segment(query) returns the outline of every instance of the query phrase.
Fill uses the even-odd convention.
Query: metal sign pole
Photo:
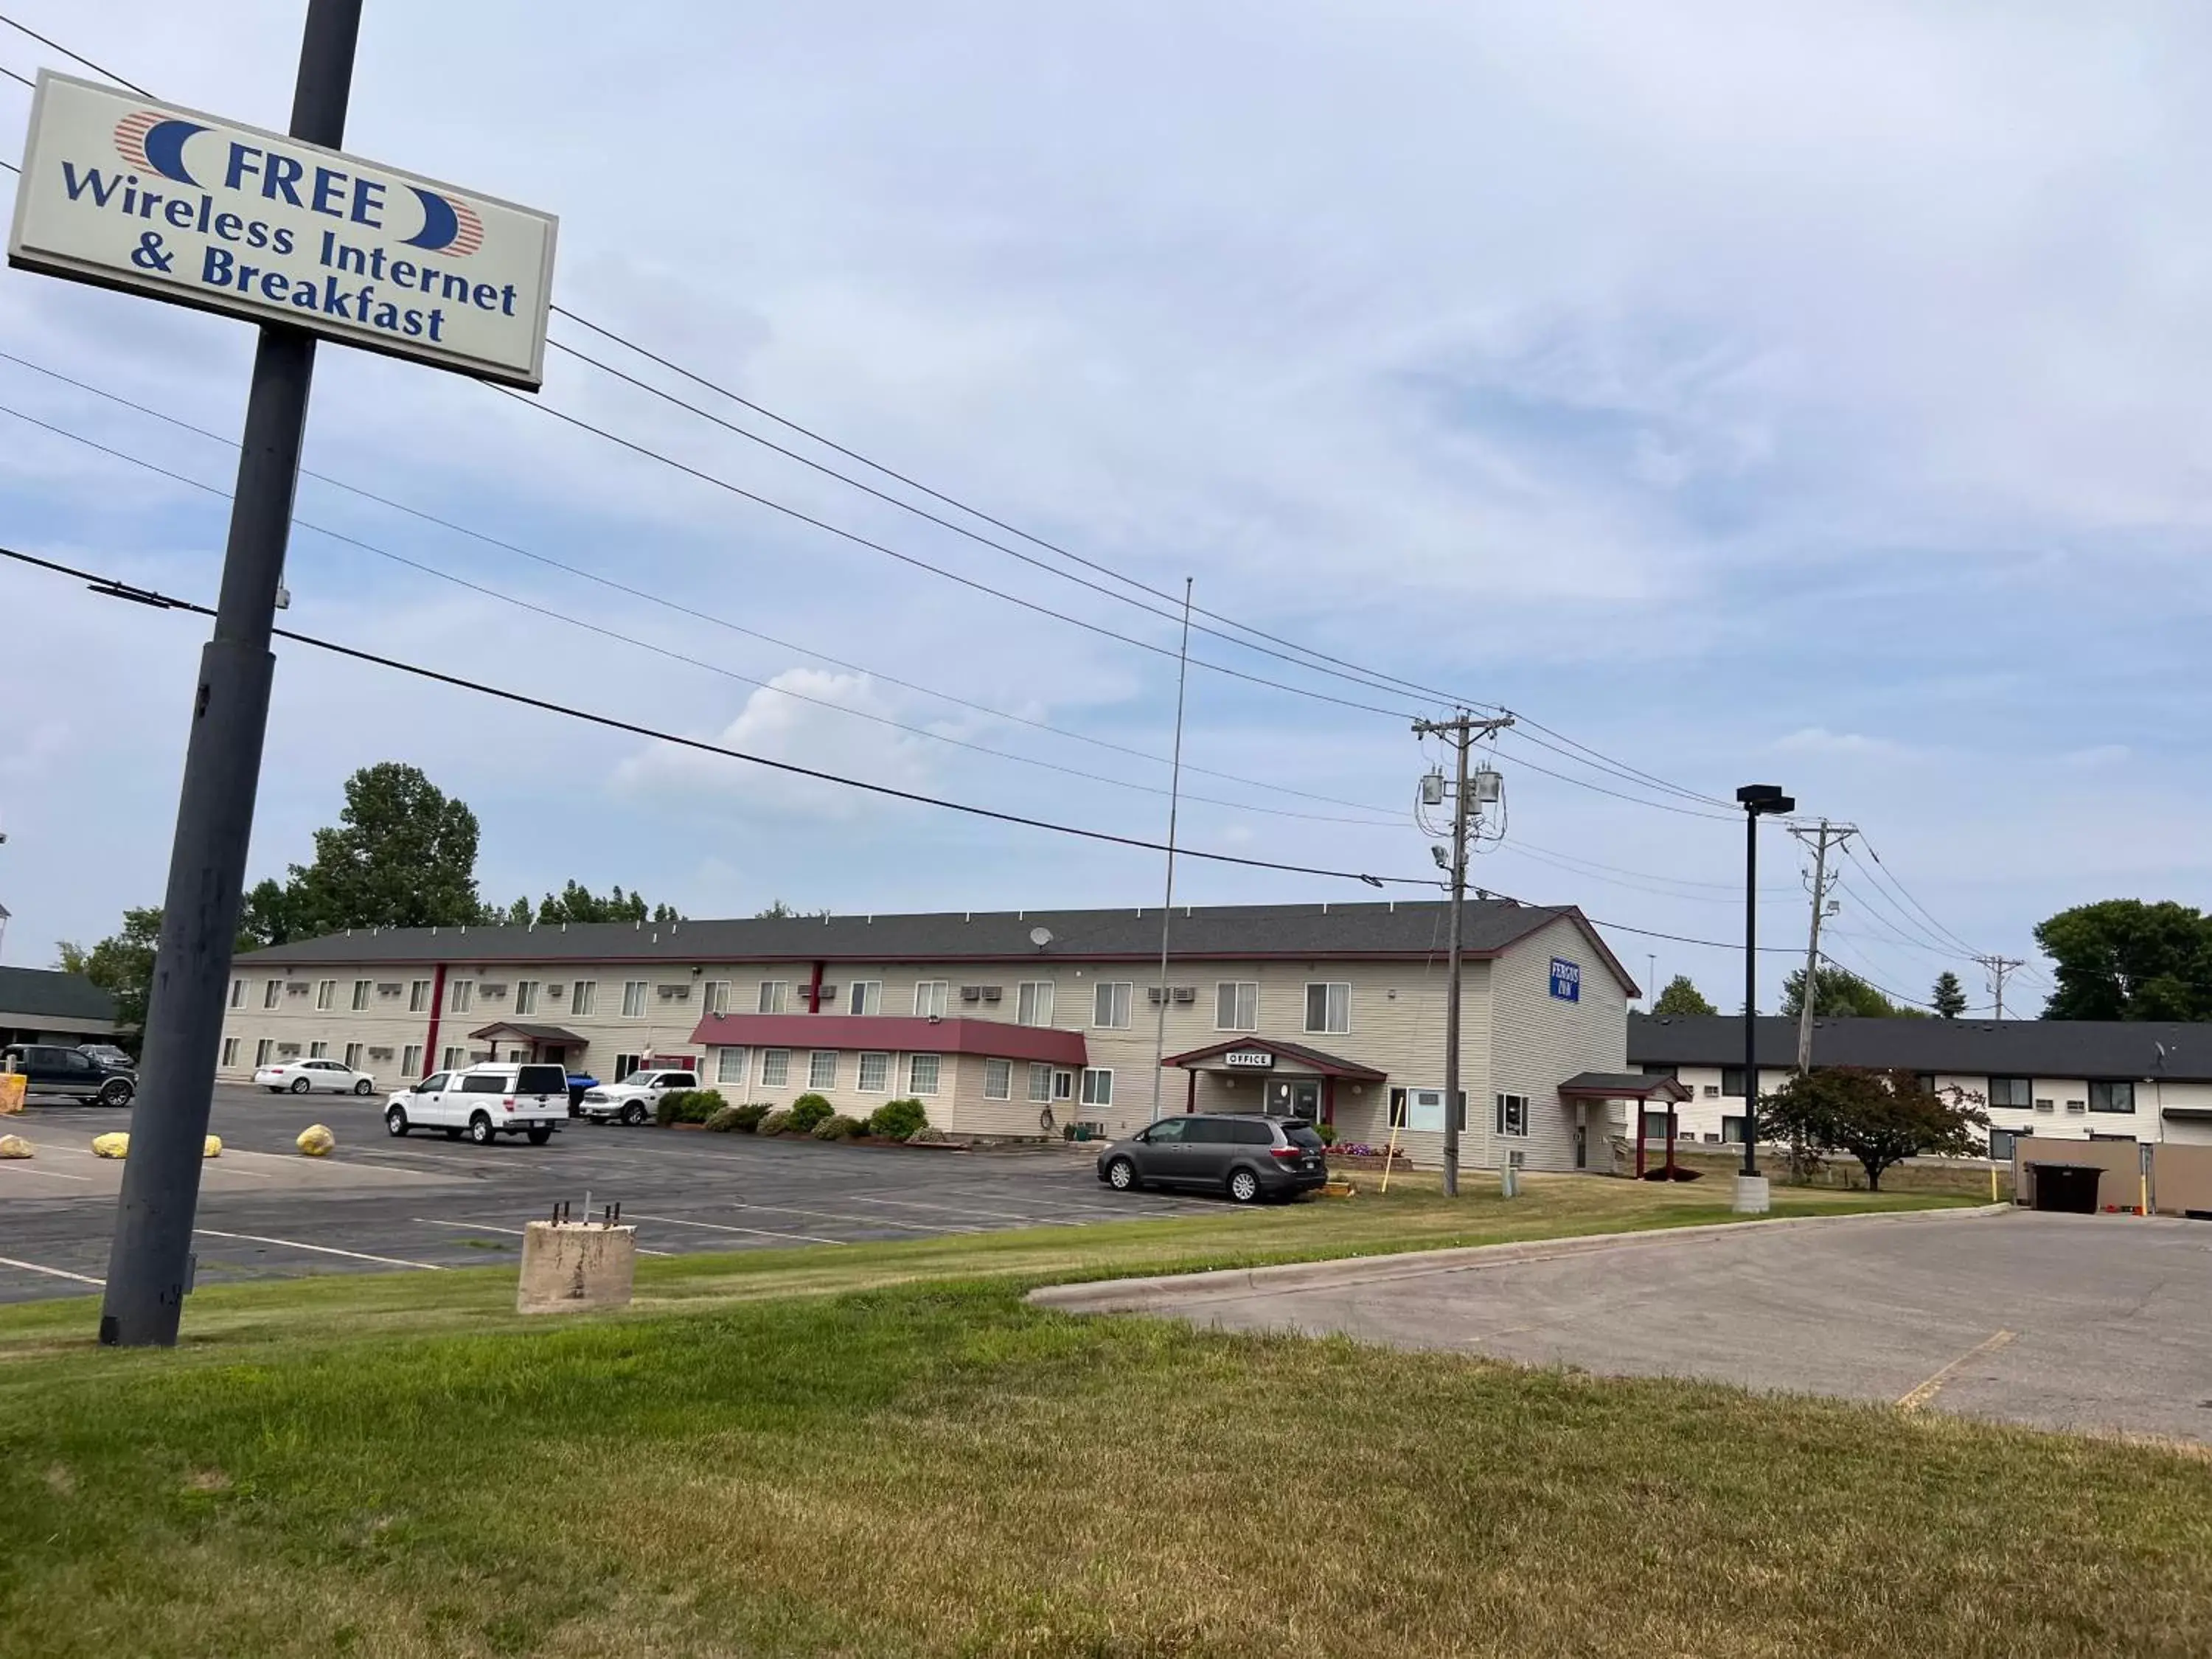
[[[105,1346],[173,1346],[178,1338],[224,1003],[240,910],[273,675],[270,642],[285,556],[315,352],[314,337],[290,327],[263,326],[257,349],[215,628],[201,659],[142,1058],[144,1085],[137,1099],[98,1335]],[[289,131],[295,139],[335,149],[342,146],[362,0],[309,0]]]

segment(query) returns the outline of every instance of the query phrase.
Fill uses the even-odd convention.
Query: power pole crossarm
[[[1975,956],[1972,959],[1986,969],[1994,994],[1996,1019],[2002,1021],[2004,1017],[2004,988],[2006,980],[2013,971],[2026,965],[2024,959],[2008,957],[1997,954]]]

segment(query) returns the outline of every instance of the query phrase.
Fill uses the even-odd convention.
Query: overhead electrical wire
[[[155,94],[60,43],[38,32],[4,13],[0,13],[0,22],[62,54],[78,64],[144,97],[154,98]]]
[[[1973,947],[1937,919],[1903,884],[1882,860],[1878,851],[1862,836],[1861,840],[1865,850],[1890,886],[1932,927],[1939,936],[1949,939],[1970,956],[1977,954]]]
[[[468,679],[280,626],[272,634],[315,649],[465,692],[646,738],[869,793],[1011,824],[1149,852],[1166,852],[1165,842],[1048,820],[935,796],[742,750],[483,682]],[[96,594],[154,608],[213,617],[214,608],[0,544],[0,557],[23,566],[83,582]],[[1434,889],[1440,884],[1434,876],[1392,876],[1179,847],[1176,853],[1207,862],[1359,882],[1370,887],[1397,886]],[[1633,927],[1581,914],[1592,926],[1677,943],[1737,951],[1741,945]],[[1498,890],[1484,888],[1478,896],[1527,903]],[[1793,946],[1763,946],[1762,952],[1794,955]],[[1528,904],[1532,910],[1568,908]]]
[[[550,309],[569,321],[732,401],[860,464],[1020,538],[1155,598],[1171,600],[1177,597],[1012,524],[945,492],[937,489],[748,398],[566,307],[555,304]],[[1471,707],[1501,709],[1504,706],[1484,700],[1464,698],[1382,671],[1370,669],[1297,642],[1204,607],[1196,607],[1198,614],[1300,654],[1296,659],[1206,626],[1201,631],[1315,672],[1327,673],[1368,689],[1392,695],[1413,695]],[[1071,624],[1159,654],[1173,655],[1164,648],[1016,597],[912,557],[711,476],[568,416],[550,406],[507,392],[517,399],[641,453],[647,454],[763,505],[939,574]],[[915,513],[1042,569],[1080,581],[1062,571],[891,495],[718,417],[556,340],[550,344],[714,423],[910,512]],[[1729,803],[1622,763],[1524,715],[1527,724],[1571,746],[1567,749],[1524,732],[1521,739],[1553,750],[1577,763],[1642,787],[1656,788],[1680,799],[1727,809]],[[1255,675],[1195,657],[1190,660],[1195,665],[1266,687],[1394,718],[1407,719],[1405,711],[1382,708]],[[1572,775],[1559,772],[1522,757],[1519,762],[1540,775],[1633,804],[1657,807],[1689,816],[1717,818],[1726,815],[1692,811],[1604,787]],[[22,32],[64,53],[86,67],[147,97],[154,94],[40,34],[15,24]],[[1133,603],[1093,583],[1082,581],[1084,586]],[[1141,605],[1138,607],[1164,617],[1167,614]],[[0,13],[0,21],[14,22]]]

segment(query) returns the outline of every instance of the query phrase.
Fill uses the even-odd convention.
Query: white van
[[[451,1139],[465,1133],[477,1145],[490,1145],[501,1133],[525,1133],[532,1145],[544,1145],[568,1115],[569,1099],[565,1067],[556,1063],[484,1064],[465,1070],[438,1073],[395,1092],[388,1098],[386,1119],[388,1133],[399,1138],[416,1127],[442,1128]]]

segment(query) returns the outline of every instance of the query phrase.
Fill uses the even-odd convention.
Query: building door
[[[1574,1158],[1573,1166],[1577,1171],[1587,1169],[1587,1125],[1577,1121],[1574,1133]]]
[[[1269,1115],[1295,1117],[1309,1122],[1318,1121],[1321,1109],[1321,1085],[1318,1080],[1274,1079],[1270,1081],[1266,1099],[1266,1110]]]

